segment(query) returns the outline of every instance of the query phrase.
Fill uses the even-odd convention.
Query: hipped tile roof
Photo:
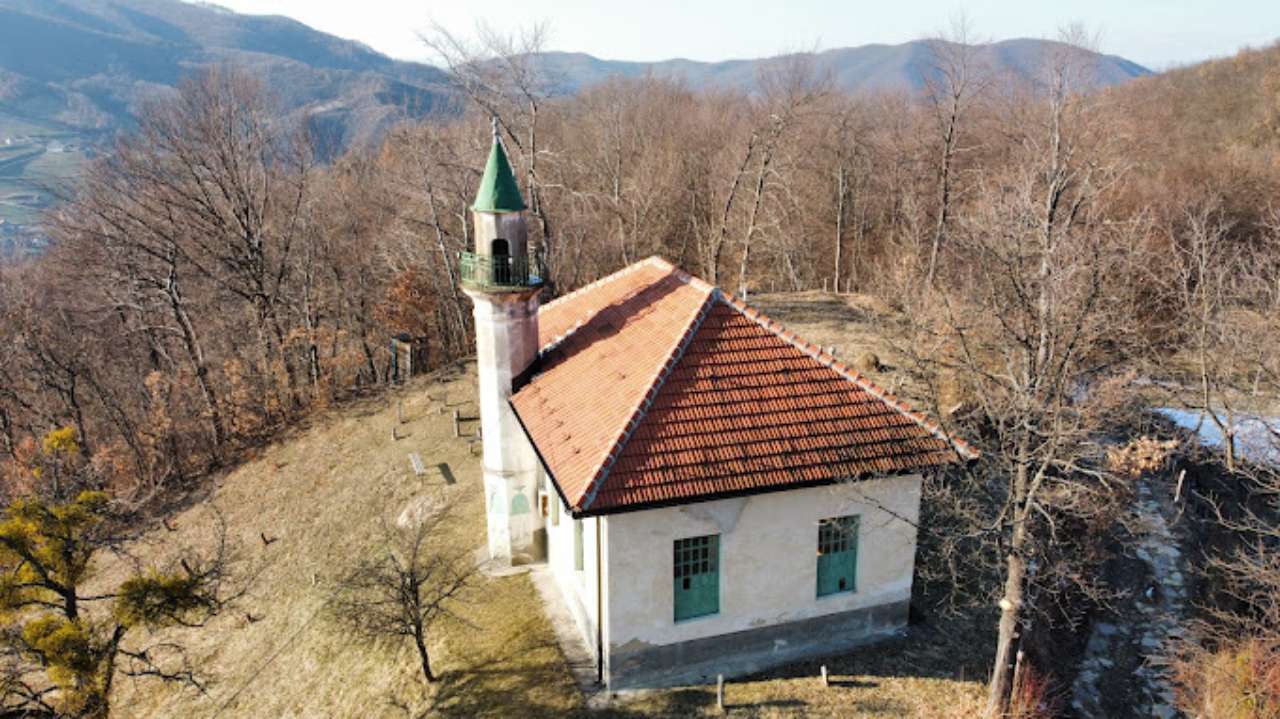
[[[804,342],[745,304],[654,256],[544,306],[539,312],[540,370],[510,401],[564,499],[576,514],[601,514],[738,494],[820,484],[861,476],[925,470],[976,456],[975,451],[817,348]]]

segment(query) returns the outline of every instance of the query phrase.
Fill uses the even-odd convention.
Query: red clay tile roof
[[[843,478],[922,470],[977,456],[967,444],[946,438],[939,428],[812,345],[808,345],[750,307],[655,256],[544,306],[539,313],[541,372],[511,398],[512,405],[552,477],[575,513],[602,514],[649,506],[697,501],[713,497],[825,483]]]

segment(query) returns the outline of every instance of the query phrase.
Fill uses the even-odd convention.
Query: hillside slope
[[[0,0],[0,114],[57,128],[97,133],[127,126],[148,99],[164,94],[184,75],[206,65],[231,64],[244,67],[263,79],[288,113],[316,112],[315,128],[326,131],[326,140],[341,146],[369,141],[391,122],[406,117],[420,117],[441,106],[447,84],[444,74],[432,66],[395,61],[359,43],[324,34],[285,17],[240,15],[211,5],[161,0]]]
[[[1110,136],[1121,150],[1116,156],[1129,167],[1124,180],[1115,189],[1115,205],[1180,232],[1191,215],[1209,209],[1220,213],[1229,237],[1258,248],[1277,228],[1277,198],[1280,194],[1280,41],[1266,47],[1246,49],[1234,55],[1171,70],[1103,91]]]
[[[452,407],[474,414],[474,375],[455,371],[416,382],[401,395],[405,420],[392,439],[397,410],[388,397],[356,402],[262,451],[258,457],[220,478],[207,497],[169,519],[174,532],[159,528],[146,552],[162,553],[166,546],[210,541],[216,506],[246,558],[245,568],[259,573],[242,605],[205,629],[188,635],[198,662],[215,678],[207,696],[149,684],[122,683],[114,701],[120,717],[275,717],[418,716],[427,702],[412,646],[368,645],[355,640],[323,611],[335,579],[351,558],[371,550],[384,525],[425,501],[442,501],[454,521],[452,540],[479,549],[485,526],[478,457],[471,454],[466,440],[453,437]],[[571,711],[580,703],[527,575],[484,580],[479,601],[462,609],[473,626],[448,626],[436,642],[437,665],[445,674],[437,693],[437,709],[446,717],[499,716],[504,696],[519,696],[537,716]],[[418,451],[430,469],[426,477],[414,477],[407,453]],[[457,483],[447,484],[439,465],[446,464]],[[260,533],[276,540],[264,547]],[[397,706],[418,708],[408,715]]]

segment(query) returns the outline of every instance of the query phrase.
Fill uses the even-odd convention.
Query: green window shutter
[[[859,521],[856,515],[823,520],[819,523],[817,561],[817,596],[820,597],[843,592],[852,592],[856,590],[857,553]]]
[[[674,620],[679,621],[719,613],[718,534],[677,540],[674,544],[673,562],[674,570]]]
[[[574,567],[576,571],[584,571],[583,521],[580,519],[574,519]]]

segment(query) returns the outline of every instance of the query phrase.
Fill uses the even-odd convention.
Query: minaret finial
[[[497,114],[491,115],[491,122],[492,134],[494,143],[498,143],[500,136],[498,117]]]

